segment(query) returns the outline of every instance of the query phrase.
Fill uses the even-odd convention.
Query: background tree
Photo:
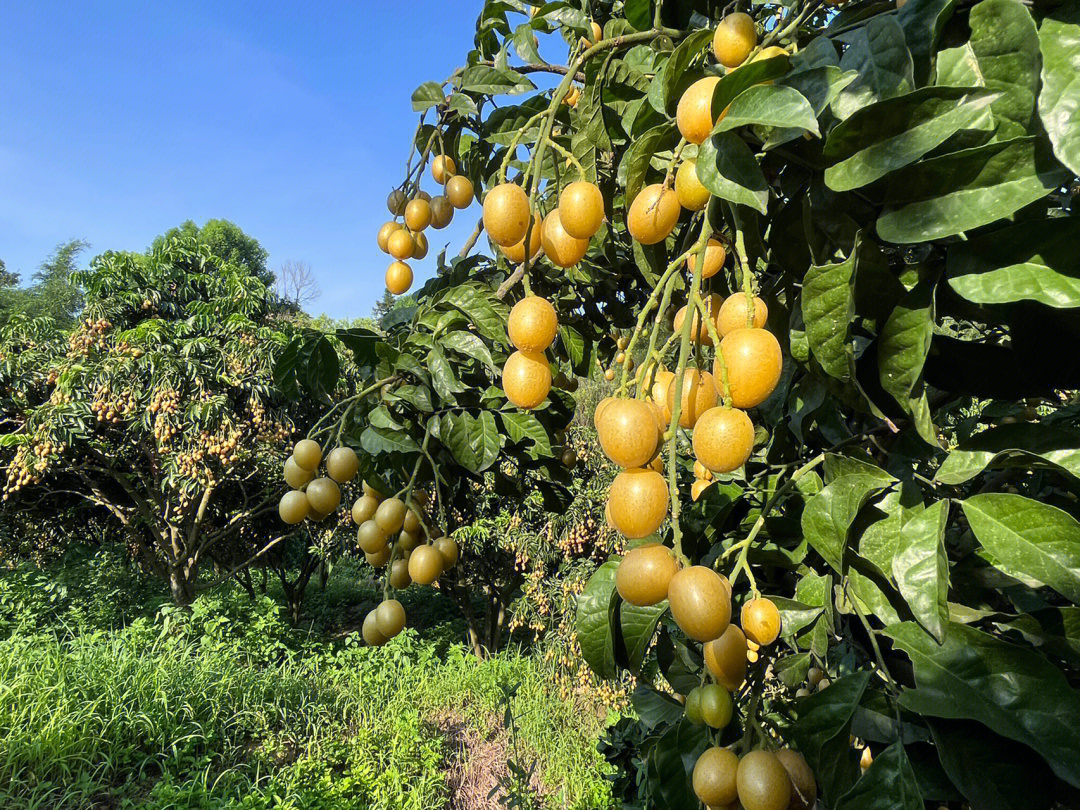
[[[212,254],[243,269],[260,280],[265,286],[273,288],[274,275],[267,267],[267,252],[256,239],[247,235],[239,226],[227,220],[221,219],[212,219],[199,226],[190,219],[155,239],[148,253],[152,252],[177,236],[191,237],[199,244],[207,246]]]
[[[82,305],[81,291],[71,278],[77,269],[77,258],[89,245],[83,240],[72,240],[57,246],[56,250],[42,263],[32,277],[31,286],[24,288],[17,287],[19,275],[0,269],[0,324],[13,317],[20,316],[31,319],[48,318],[59,328],[70,327]]]
[[[313,301],[318,299],[321,294],[314,273],[308,264],[298,261],[288,261],[281,266],[276,274],[275,288],[279,296],[299,310]]]

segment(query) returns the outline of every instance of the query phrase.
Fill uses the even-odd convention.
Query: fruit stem
[[[549,143],[554,149],[568,159],[578,172],[580,179],[586,180],[586,173],[582,165],[574,155],[568,150],[563,147],[553,139]]]
[[[742,290],[747,303],[747,310],[746,327],[751,328],[754,324],[754,301],[755,295],[753,274],[746,253],[745,240],[743,230],[736,223],[735,228],[735,250],[742,277]]]
[[[885,662],[876,638],[876,634],[870,626],[867,618],[859,606],[856,597],[851,593],[849,579],[845,576],[843,580],[843,587],[849,602],[853,607],[861,622],[870,640],[877,662],[889,685],[892,700],[891,701],[896,717],[897,726],[900,727],[900,719],[898,698],[900,694],[900,690],[892,676]]]
[[[508,166],[514,156],[522,138],[528,130],[545,112],[541,111],[532,116],[515,134],[511,142],[500,166],[499,175],[499,183],[506,182]]]
[[[682,137],[673,153],[672,157],[669,163],[663,184],[665,190],[671,188],[672,180],[674,176],[675,170],[682,152],[688,142],[685,137]]]
[[[377,381],[371,385],[357,393],[338,402],[325,413],[308,432],[307,438],[314,439],[323,433],[323,423],[327,421],[339,408],[347,407],[383,386],[397,380],[396,376],[393,375]]]
[[[715,313],[711,318],[707,311],[702,297],[698,294],[693,298],[694,304],[707,328],[716,350],[716,358],[721,371],[721,377],[722,389],[721,393],[724,407],[731,408],[731,402],[727,366],[720,349],[721,339],[716,329],[714,321]]]
[[[821,5],[821,0],[811,0],[802,11],[795,15],[787,25],[782,29],[778,23],[763,39],[756,50],[761,50],[768,46],[772,43],[787,36],[797,29],[797,27]]]

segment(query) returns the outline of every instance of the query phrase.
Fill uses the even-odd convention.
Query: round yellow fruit
[[[394,497],[382,501],[377,508],[374,519],[383,532],[389,536],[401,530],[403,526],[406,513],[406,506],[401,499]]]
[[[438,184],[445,184],[450,178],[456,174],[456,166],[455,162],[451,157],[443,155],[436,155],[432,161],[431,168],[432,177]]]
[[[703,372],[693,368],[688,368],[684,372],[681,396],[681,406],[679,418],[679,425],[685,428],[693,428],[700,416],[717,404],[717,393],[713,377],[709,372]],[[668,401],[675,403],[676,378],[671,380],[667,395]]]
[[[558,326],[558,319],[556,311],[550,302],[540,296],[530,295],[517,302],[511,310],[508,320],[508,335],[512,344],[521,351],[542,352],[550,346],[556,337]]]
[[[747,304],[747,298],[743,292],[737,292],[726,299],[720,309],[717,319],[718,332],[722,338],[736,329],[743,328],[763,328],[768,318],[768,307],[760,297],[754,297],[754,309],[752,323],[750,322]]]
[[[693,502],[697,502],[708,487],[711,486],[712,482],[702,479],[696,479],[691,487],[691,497]]]
[[[427,237],[421,232],[416,232],[411,234],[414,241],[414,247],[413,258],[417,260],[421,260],[426,257],[429,247]]]
[[[747,638],[760,646],[767,646],[775,642],[779,635],[781,627],[781,617],[778,609],[772,601],[766,598],[756,598],[748,601],[743,605],[741,613],[741,622],[742,628]]]
[[[392,294],[399,295],[404,294],[411,286],[413,279],[413,273],[410,266],[402,261],[394,261],[388,266],[385,276],[385,283],[386,287]]]
[[[531,229],[527,234],[529,245],[529,259],[533,258],[539,253],[541,246],[542,219],[538,212],[534,216],[534,222]],[[499,248],[509,261],[515,264],[520,264],[525,261],[525,235],[515,245]]]
[[[348,447],[337,447],[327,455],[326,466],[328,476],[339,483],[346,483],[352,480],[359,470],[359,460],[355,451]]]
[[[453,219],[454,211],[454,207],[449,198],[443,195],[432,198],[431,205],[432,219],[431,224],[434,229],[441,229],[447,227]]]
[[[530,206],[528,197],[521,187],[512,183],[504,183],[496,186],[489,191],[483,202],[483,221],[484,227],[492,241],[503,247],[511,246],[523,240],[530,220]]]
[[[604,201],[599,188],[591,182],[580,180],[568,184],[560,196],[558,208],[562,225],[568,235],[577,239],[589,239],[599,230],[604,218]]]
[[[695,306],[690,329],[690,339],[703,345],[711,346],[713,342],[711,332],[707,325],[702,324],[699,312]],[[715,319],[724,300],[719,294],[711,294],[704,297],[703,302],[706,311],[715,324]],[[689,305],[685,305],[678,310],[673,321],[673,331],[677,334],[681,334]]]
[[[284,465],[283,474],[284,479],[289,486],[294,489],[301,489],[312,479],[314,475],[313,471],[304,469],[298,465],[294,457],[290,456],[286,461]]]
[[[408,572],[408,561],[405,559],[396,559],[391,565],[389,576],[389,581],[392,587],[398,590],[403,590],[408,587],[412,582]]]
[[[748,416],[741,410],[719,406],[706,410],[699,418],[694,428],[693,439],[694,456],[707,468],[716,473],[729,473],[743,466],[752,453],[754,445],[754,427]]]
[[[689,142],[699,145],[706,140],[716,122],[712,114],[712,103],[714,91],[719,80],[717,76],[707,76],[695,82],[686,89],[678,102],[676,118],[678,128],[683,137]]]
[[[296,443],[293,450],[292,457],[296,464],[301,468],[308,471],[314,471],[320,463],[322,458],[322,450],[319,444],[313,440],[309,439],[302,439]]]
[[[678,220],[681,209],[678,198],[673,190],[664,188],[662,184],[652,184],[642,189],[632,202],[627,217],[627,227],[632,237],[641,244],[651,245],[661,242],[670,234]]]
[[[737,773],[738,798],[746,810],[787,810],[791,796],[791,782],[786,769],[773,753],[766,750],[754,750],[741,757]]]
[[[567,268],[574,266],[583,258],[589,247],[589,239],[575,238],[566,231],[561,221],[559,209],[554,209],[544,219],[541,231],[541,241],[547,258],[558,267]]]
[[[605,408],[601,417],[597,419],[597,430],[601,447],[608,458],[623,468],[633,468],[645,466],[656,454],[658,442],[656,417],[652,409],[645,401],[632,399],[615,399]]]
[[[387,639],[392,638],[401,632],[405,625],[406,618],[405,611],[401,603],[394,598],[380,603],[376,609],[376,626],[381,634]]]
[[[817,798],[817,786],[813,773],[802,754],[791,749],[785,748],[777,751],[775,755],[788,773],[791,784],[791,798],[787,810],[811,810],[815,807]]]
[[[724,807],[736,801],[738,797],[736,780],[739,762],[738,757],[728,749],[714,746],[703,752],[694,767],[692,781],[694,791],[698,798],[708,807]]]
[[[369,519],[359,526],[357,533],[357,541],[360,548],[366,553],[374,554],[377,553],[387,546],[388,540],[387,535],[374,519]]]
[[[412,552],[409,558],[408,572],[413,582],[423,585],[428,585],[435,581],[443,573],[443,559],[439,552],[432,545],[421,545]]]
[[[713,37],[713,51],[717,61],[728,68],[737,67],[745,61],[757,43],[757,34],[754,20],[746,13],[736,12],[723,17]]]
[[[655,605],[667,598],[668,585],[672,577],[678,571],[679,565],[669,549],[659,543],[647,543],[630,550],[622,559],[616,571],[616,588],[620,596],[628,603],[639,606]]]
[[[366,615],[362,625],[362,636],[365,642],[371,646],[378,646],[384,644],[387,640],[378,629],[375,608]]]
[[[704,249],[704,262],[701,272],[703,279],[710,278],[718,273],[726,260],[726,250],[721,242],[714,238],[709,238]],[[687,270],[693,272],[701,261],[701,256],[690,256],[686,261]],[[723,337],[723,332],[718,329],[718,333]],[[721,313],[724,305],[720,305]]]
[[[400,189],[396,189],[388,195],[387,202],[388,209],[393,216],[401,216],[404,212],[408,199],[404,191]]]
[[[668,514],[669,496],[667,485],[662,476],[653,470],[637,468],[622,471],[616,477],[610,488],[608,500],[611,520],[617,530],[631,540],[646,537],[656,531]]]
[[[731,606],[730,589],[716,572],[709,568],[699,565],[685,568],[673,576],[668,588],[668,597],[672,616],[680,628],[691,638],[700,642],[708,642],[720,637],[730,624]]]
[[[285,523],[293,525],[301,522],[310,513],[310,507],[308,499],[305,493],[299,490],[291,490],[283,495],[279,503],[279,516]]]
[[[403,229],[403,225],[397,222],[390,221],[381,226],[377,236],[377,243],[380,249],[385,253],[389,253],[389,240],[392,234]]]
[[[507,359],[502,372],[503,390],[509,401],[521,408],[528,409],[534,408],[546,400],[551,387],[551,375],[549,363],[542,353],[530,351],[516,351]]]
[[[359,526],[373,518],[379,502],[374,498],[368,495],[363,495],[354,502],[351,512],[352,518],[355,524]]]
[[[430,201],[419,198],[415,198],[407,204],[404,217],[406,226],[413,231],[422,231],[430,224],[432,216]]]
[[[459,547],[456,541],[449,537],[443,536],[434,541],[433,546],[441,557],[443,570],[447,570],[453,567],[457,563],[460,553]]]
[[[448,180],[445,189],[445,194],[455,208],[460,210],[468,207],[472,202],[474,195],[474,188],[472,182],[466,177],[462,175],[455,175]]]
[[[765,401],[775,389],[780,379],[783,363],[782,351],[776,338],[768,330],[740,328],[730,332],[721,340],[720,353],[726,366],[731,403],[734,407],[744,409],[755,407]],[[714,374],[720,375],[719,356],[714,365]]]
[[[411,258],[415,251],[415,242],[410,232],[404,228],[400,228],[391,233],[387,241],[387,252],[394,258],[398,260],[405,260]]]
[[[309,483],[306,491],[307,497],[313,511],[322,514],[328,514],[336,510],[340,503],[341,493],[337,482],[329,478],[324,477],[315,479]]]
[[[697,170],[696,159],[683,160],[676,174],[674,189],[681,207],[691,211],[699,211],[704,209],[708,202],[711,195],[707,188],[701,183]]]
[[[730,624],[719,637],[704,644],[703,649],[705,665],[715,680],[729,690],[736,691],[744,683],[747,664],[747,647],[745,635],[737,625]]]

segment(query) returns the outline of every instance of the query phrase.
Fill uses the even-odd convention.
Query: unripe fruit
[[[717,319],[717,329],[722,338],[736,329],[748,327],[747,298],[743,292],[737,292],[726,299],[720,309]],[[767,321],[768,309],[764,301],[759,297],[755,296],[754,301],[753,326],[750,328],[762,328]]]
[[[279,515],[284,522],[290,525],[300,523],[309,513],[310,509],[309,502],[305,493],[299,490],[292,490],[284,494],[279,503]]]
[[[718,638],[704,644],[703,650],[705,665],[716,681],[731,691],[737,691],[744,681],[747,664],[747,649],[745,636],[737,625],[730,624]]]
[[[393,294],[398,295],[404,294],[411,286],[413,279],[413,274],[410,266],[404,262],[400,261],[394,261],[389,266],[386,272],[384,281],[387,289]]]
[[[406,226],[413,231],[422,231],[430,224],[432,215],[430,203],[426,200],[419,198],[415,198],[407,204],[404,217]]]
[[[384,252],[389,252],[389,240],[391,235],[398,231],[402,230],[403,226],[399,223],[392,221],[388,221],[381,226],[377,236],[377,243],[380,249]]]
[[[812,810],[816,804],[817,796],[817,786],[813,773],[802,754],[791,749],[785,748],[775,752],[776,758],[781,762],[788,774],[791,784],[791,799],[787,810]]]
[[[712,113],[712,103],[714,91],[720,79],[715,76],[707,76],[695,82],[685,90],[678,103],[676,119],[679,131],[687,141],[699,145],[703,143],[709,135],[715,123]]]
[[[674,575],[669,585],[668,596],[672,616],[681,629],[691,638],[700,642],[706,642],[720,637],[729,625],[731,612],[730,589],[716,572],[709,568],[699,565],[683,569]]]
[[[745,810],[786,810],[789,806],[791,795],[791,783],[787,771],[777,757],[767,750],[756,750],[748,753],[740,760],[737,773],[737,780],[738,797]]]
[[[808,670],[807,681],[810,686],[817,686],[824,676],[824,672],[818,667],[812,667]]]
[[[397,599],[389,599],[380,603],[376,610],[376,626],[380,633],[387,639],[392,638],[401,632],[405,625],[406,617],[404,608]]]
[[[566,448],[561,455],[561,463],[568,468],[572,469],[577,464],[577,455],[573,449]]]
[[[625,353],[620,351],[615,358],[615,362],[620,365],[624,363],[626,359]]]
[[[727,379],[732,406],[745,409],[758,406],[767,399],[779,382],[783,364],[782,352],[776,339],[768,330],[739,328],[729,333],[722,339],[720,351],[727,369]],[[720,366],[718,360],[714,365],[714,374],[720,374]]]
[[[651,245],[664,241],[674,228],[680,215],[681,209],[678,198],[673,190],[664,188],[661,184],[652,184],[642,189],[632,202],[627,217],[627,227],[632,237],[641,244]]]
[[[432,161],[431,168],[432,177],[438,184],[444,184],[448,181],[450,177],[456,175],[456,165],[454,161],[451,157],[443,155],[436,155]]]
[[[603,452],[615,463],[624,468],[643,467],[655,456],[659,439],[655,414],[650,406],[642,400],[624,399],[615,399],[605,408],[601,417],[596,420],[598,436]]]
[[[711,747],[702,753],[694,767],[692,782],[695,794],[708,807],[724,807],[736,801],[738,796],[736,780],[739,761],[737,756],[727,748]]]
[[[388,211],[395,216],[400,216],[404,213],[408,200],[403,190],[396,189],[388,195],[387,202]]]
[[[540,296],[530,295],[516,303],[509,314],[507,326],[510,341],[518,350],[536,352],[542,352],[550,346],[556,337],[558,326],[558,315],[550,302]]]
[[[728,68],[737,67],[745,61],[757,43],[757,33],[753,19],[746,13],[736,12],[723,17],[714,35],[713,42],[713,51],[717,61]]]
[[[555,209],[544,218],[541,230],[541,242],[547,257],[552,263],[561,268],[569,268],[579,263],[588,250],[589,240],[572,237],[565,229],[561,221],[559,209]]]
[[[373,554],[378,552],[387,546],[388,536],[386,532],[378,525],[374,519],[369,519],[359,526],[357,533],[357,539],[359,547],[366,553]]]
[[[733,703],[730,693],[722,686],[718,684],[707,684],[699,688],[701,693],[700,702],[700,711],[703,722],[712,728],[717,729],[725,728],[730,722],[733,712]]]
[[[677,172],[674,187],[679,202],[682,207],[691,211],[699,211],[704,209],[711,195],[707,188],[701,183],[696,166],[696,159],[687,159],[681,163]]]
[[[620,562],[616,572],[616,588],[622,599],[631,604],[639,606],[655,605],[667,598],[668,586],[671,579],[678,570],[679,565],[669,549],[659,543],[646,543],[627,552]]]
[[[714,238],[709,238],[703,252],[704,261],[701,273],[703,279],[710,278],[718,273],[726,260],[726,250],[721,242]],[[694,272],[702,259],[702,255],[689,257],[685,262],[688,272]],[[718,309],[723,312],[723,306],[727,304],[726,300]],[[724,333],[718,328],[718,332],[722,337]],[[717,314],[717,322],[721,316]]]
[[[599,229],[604,219],[604,201],[599,188],[591,182],[580,180],[568,184],[560,195],[558,209],[562,226],[572,238],[589,240]]]
[[[297,465],[304,470],[313,471],[317,468],[322,458],[322,451],[320,445],[312,439],[302,439],[296,443],[293,450],[292,457]]]
[[[387,252],[394,258],[398,260],[405,260],[410,258],[414,255],[416,244],[410,232],[404,228],[400,228],[392,233],[387,242]]]
[[[528,351],[515,351],[507,360],[502,371],[502,381],[504,393],[513,404],[524,409],[535,408],[547,398],[551,385],[550,367],[543,353]]]
[[[413,258],[419,261],[425,258],[429,249],[429,244],[425,235],[421,232],[411,233],[414,243]]]
[[[756,598],[748,601],[743,605],[741,613],[741,622],[743,630],[748,638],[761,646],[767,646],[773,643],[779,635],[781,627],[781,617],[775,604],[767,598]]]
[[[615,372],[613,368],[609,368],[604,371],[604,375],[605,380],[609,381],[613,381],[615,376]]]
[[[348,447],[339,447],[331,451],[326,460],[326,466],[329,477],[340,483],[346,483],[352,480],[358,472],[359,462],[356,452]]]
[[[530,206],[528,197],[521,187],[512,183],[503,183],[492,188],[485,198],[483,206],[483,219],[484,227],[492,241],[503,247],[511,246],[521,241],[525,236],[530,216]]]
[[[458,561],[460,552],[457,542],[449,537],[444,536],[436,539],[433,545],[435,549],[439,554],[442,560],[442,569],[445,571],[453,567]]]
[[[629,539],[636,539],[648,536],[657,530],[668,513],[669,499],[667,484],[659,473],[652,470],[638,468],[625,470],[618,474],[610,487],[608,500],[612,520],[616,529]]]
[[[351,512],[352,518],[355,524],[359,526],[373,518],[379,502],[374,498],[368,495],[363,495],[354,502]]]
[[[542,243],[542,227],[543,221],[539,213],[535,213],[533,225],[527,235],[529,246],[529,259],[533,258],[539,253]],[[525,236],[520,240],[512,246],[499,248],[509,261],[515,264],[522,264],[525,260]]]
[[[371,646],[379,646],[385,643],[387,639],[383,635],[378,629],[375,608],[365,616],[362,627],[362,636],[365,642]]]
[[[408,571],[411,578],[416,584],[428,585],[435,581],[441,574],[443,570],[443,559],[440,553],[431,545],[423,545],[416,548],[410,555]]]
[[[702,413],[694,428],[693,448],[696,458],[711,471],[718,473],[727,473],[742,467],[752,454],[754,443],[754,427],[748,416],[741,410],[716,406]]]
[[[389,576],[389,581],[392,587],[398,590],[405,590],[412,582],[408,572],[408,561],[404,559],[397,559],[391,565]]]
[[[306,492],[308,500],[313,511],[326,515],[336,510],[340,503],[341,495],[339,485],[330,478],[322,477],[309,482]]]
[[[432,218],[431,225],[436,229],[441,229],[447,227],[453,219],[454,207],[448,197],[442,195],[432,198],[431,205]]]
[[[405,519],[406,507],[403,501],[395,497],[381,502],[376,511],[374,520],[385,533],[389,536],[401,530]]]
[[[445,192],[446,196],[454,207],[458,209],[464,209],[471,205],[474,195],[474,190],[472,182],[466,177],[462,175],[455,175],[449,179],[446,185]]]
[[[692,368],[687,368],[684,372],[681,396],[681,408],[679,418],[679,425],[685,428],[693,428],[700,416],[717,404],[717,393],[713,377],[709,372],[705,372]],[[669,384],[668,401],[674,403],[677,379],[673,379]]]
[[[283,470],[283,477],[287,484],[294,489],[301,489],[312,479],[314,475],[313,471],[304,469],[298,465],[294,457],[290,456],[285,462]]]

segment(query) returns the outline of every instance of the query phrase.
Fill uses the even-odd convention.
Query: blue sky
[[[309,263],[323,294],[309,309],[336,317],[365,316],[382,293],[386,258],[373,243],[377,229],[387,218],[385,196],[400,179],[416,119],[410,108],[410,93],[421,81],[445,78],[469,52],[480,3],[466,0],[359,3],[200,2],[194,3],[8,3],[0,31],[0,260],[27,277],[59,242],[76,237],[91,242],[90,256],[108,249],[145,249],[156,235],[186,219],[230,218],[269,250],[271,269],[291,259]],[[434,256],[446,241],[456,250],[477,221],[478,204],[443,231],[433,231],[430,257],[413,265],[420,280],[434,273]]]

